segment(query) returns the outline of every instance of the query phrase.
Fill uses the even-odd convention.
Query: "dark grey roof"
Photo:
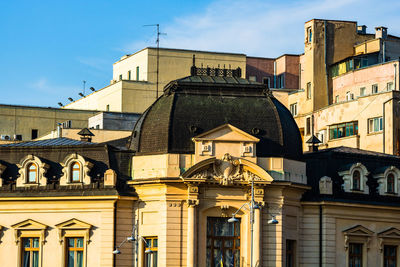
[[[86,142],[62,137],[61,138],[57,138],[41,140],[37,141],[30,141],[17,143],[13,143],[0,145],[0,147],[34,147],[55,146],[72,146],[89,145],[93,145],[97,143]]]
[[[271,96],[265,85],[240,78],[222,77],[190,76],[170,82],[164,89],[164,94],[146,110],[136,124],[132,135],[130,148],[140,154],[174,153],[181,154],[194,154],[194,144],[191,139],[195,136],[224,124],[228,123],[260,139],[257,145],[257,156],[262,157],[273,156],[300,159],[302,154],[301,136],[298,128],[290,112],[277,100]]]
[[[341,147],[337,147],[319,150],[318,152],[311,152],[314,153],[319,153],[332,152],[337,153],[354,154],[358,154],[364,156],[368,156],[383,157],[387,158],[400,159],[400,157],[395,155],[388,154],[372,151],[355,148],[350,147],[340,146]],[[311,153],[306,153],[309,154]]]
[[[322,143],[314,134],[310,139],[306,141],[306,143],[313,144],[317,144]]]

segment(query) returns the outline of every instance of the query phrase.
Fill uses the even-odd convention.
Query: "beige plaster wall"
[[[0,255],[2,266],[17,267],[18,251],[18,247],[15,242],[14,230],[10,226],[28,219],[31,219],[49,226],[45,239],[42,251],[43,261],[43,267],[61,266],[62,262],[62,246],[59,241],[58,231],[55,225],[74,218],[94,226],[90,238],[91,242],[87,245],[87,266],[112,266],[113,260],[114,239],[113,241],[114,217],[113,213],[114,207],[114,200],[69,200],[53,201],[55,200],[8,201],[4,199],[0,201],[0,225],[4,226],[0,247]]]
[[[387,83],[392,81],[394,86],[395,70],[394,64],[396,64],[398,69],[399,61],[392,61],[386,63],[380,64],[365,68],[352,71],[342,75],[336,77],[332,79],[333,85],[333,97],[339,96],[339,102],[346,101],[346,93],[349,92],[354,94],[354,98],[360,97],[360,88],[365,86],[366,90],[366,95],[372,95],[372,85],[377,83],[378,87],[378,92],[382,92],[387,91]],[[396,75],[396,83],[398,86],[398,75]]]
[[[57,123],[63,123],[71,119],[72,127],[77,128],[83,128],[88,126],[88,118],[94,115],[95,112],[87,110],[73,110],[53,108],[47,108],[24,106],[0,105],[0,135],[10,135],[12,139],[17,134],[22,135],[22,140],[25,141],[31,140],[32,129],[38,129],[38,137],[57,128]]]
[[[132,178],[135,179],[145,178],[168,177],[177,177],[180,175],[179,154],[163,154],[161,155],[135,156],[132,159]]]
[[[398,218],[400,211],[398,208],[394,208],[382,206],[371,206],[354,204],[328,203],[322,203],[322,223],[323,266],[331,267],[338,266],[347,266],[348,251],[345,248],[345,243],[343,231],[355,226],[360,225],[374,232],[370,238],[369,249],[366,249],[367,244],[364,244],[364,260],[363,264],[366,266],[383,266],[383,256],[379,244],[379,240],[377,234],[393,227],[400,229],[400,225]],[[300,261],[300,266],[314,267],[319,266],[319,206],[315,204],[303,203],[303,215],[301,228],[302,234],[302,239]],[[379,214],[378,218],[375,214]]]
[[[131,80],[140,81],[148,81],[148,73],[149,69],[148,62],[148,49],[143,49],[131,55],[121,57],[121,59],[113,64],[113,80],[118,82],[121,74],[123,80],[129,80],[128,71],[131,71]],[[137,80],[137,67],[139,67],[139,80]]]

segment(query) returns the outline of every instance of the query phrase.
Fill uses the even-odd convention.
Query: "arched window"
[[[71,182],[80,182],[81,180],[80,174],[81,172],[80,164],[78,162],[74,162],[72,165],[71,174]]]
[[[360,172],[357,170],[356,169],[353,173],[353,180],[352,178],[353,184],[353,188],[351,189],[356,190],[361,190],[360,185]]]
[[[28,169],[27,182],[30,183],[36,183],[37,181],[37,168],[36,164],[32,163],[28,165]]]
[[[387,177],[387,193],[395,193],[395,179],[393,173],[389,173]]]

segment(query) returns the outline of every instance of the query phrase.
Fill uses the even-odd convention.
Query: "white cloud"
[[[27,87],[32,89],[39,93],[43,93],[51,95],[61,95],[66,94],[69,92],[76,92],[78,91],[76,87],[71,86],[57,85],[50,83],[48,79],[44,77],[42,77],[38,79],[27,85]]]
[[[251,55],[270,57],[275,57],[285,53],[303,53],[303,28],[304,22],[314,18],[358,21],[359,23],[369,25],[369,32],[373,32],[374,27],[382,24],[389,27],[389,34],[400,34],[400,27],[397,22],[400,5],[399,1],[389,0],[384,2],[375,0],[339,0],[333,1],[327,0],[323,1],[319,0],[279,1],[271,0],[267,1],[255,0],[246,1],[232,0],[217,0],[204,9],[196,13],[176,17],[174,21],[166,25],[161,25],[161,30],[169,35],[162,38],[160,43],[161,47],[181,48],[203,50],[244,53]],[[152,42],[137,41],[125,46],[129,51],[133,52],[146,46],[154,46]]]

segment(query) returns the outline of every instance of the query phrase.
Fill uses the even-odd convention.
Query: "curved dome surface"
[[[302,154],[302,144],[299,130],[289,111],[280,102],[270,95],[269,91],[264,85],[239,78],[227,77],[189,76],[169,83],[164,90],[164,94],[153,103],[143,114],[134,127],[130,147],[138,155],[169,153],[186,154],[193,154],[195,149],[192,139],[193,137],[222,125],[228,123],[260,139],[257,144],[256,151],[258,157],[283,157],[293,159],[299,159]]]

